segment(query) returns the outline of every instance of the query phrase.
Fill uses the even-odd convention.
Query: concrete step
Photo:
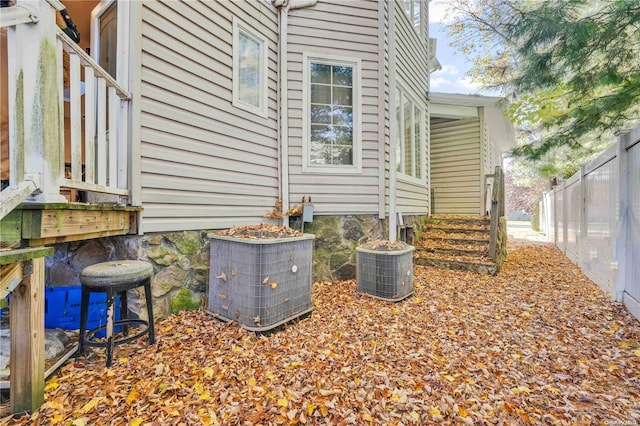
[[[490,235],[489,231],[463,230],[457,229],[452,231],[436,230],[427,230],[421,234],[423,238],[449,238],[460,239],[485,240],[490,240]]]
[[[488,247],[478,246],[475,248],[443,247],[416,247],[416,253],[423,253],[427,256],[431,254],[447,256],[468,256],[478,258],[488,258]]]
[[[416,265],[431,266],[445,269],[467,271],[491,275],[496,275],[498,268],[488,256],[490,237],[490,221],[489,217],[452,215],[437,215],[431,217],[424,227],[420,240],[416,245],[416,254],[415,261]]]
[[[488,240],[477,240],[457,239],[435,238],[424,238],[415,244],[416,248],[433,249],[454,249],[464,251],[488,251]]]
[[[492,260],[488,257],[488,253],[472,252],[466,252],[461,254],[450,252],[436,250],[432,251],[418,250],[415,256],[419,256],[427,258],[436,258],[446,260],[450,260],[467,262],[482,263],[492,263]]]
[[[427,244],[428,241],[436,243],[441,242],[447,244],[480,245],[486,245],[490,243],[489,236],[470,234],[433,234],[423,233],[420,240],[423,241]],[[416,244],[421,246],[421,241]]]
[[[497,266],[493,263],[485,263],[461,261],[448,259],[427,257],[415,257],[415,264],[419,266],[427,266],[436,267],[442,269],[467,271],[494,276],[497,274]]]
[[[465,225],[472,226],[490,226],[490,218],[487,216],[474,216],[452,215],[433,215],[428,219],[427,225],[435,225],[444,226],[448,225],[455,226]]]
[[[491,227],[487,226],[477,226],[463,225],[459,226],[443,225],[440,224],[436,225],[432,225],[426,224],[423,229],[423,232],[435,232],[468,233],[489,233]]]

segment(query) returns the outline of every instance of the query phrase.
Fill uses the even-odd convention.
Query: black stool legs
[[[106,366],[109,367],[112,365],[112,361],[114,342],[114,328],[115,316],[114,297],[114,293],[112,289],[107,290],[106,313]]]
[[[81,292],[81,302],[80,319],[79,342],[77,353],[78,356],[84,356],[85,340],[84,342],[88,315],[88,310],[90,295],[90,291],[82,285]]]
[[[112,261],[92,265],[84,269],[81,274],[82,287],[80,329],[78,352],[78,356],[84,356],[86,346],[106,347],[106,366],[110,367],[112,363],[114,346],[126,343],[144,335],[148,334],[150,344],[155,344],[155,339],[151,285],[152,268],[149,263],[142,261]],[[107,315],[106,324],[87,331],[87,322],[91,292],[106,293],[107,299]],[[148,320],[128,318],[127,291],[139,287],[144,288]],[[114,305],[116,296],[120,297],[120,320],[115,320],[115,309]],[[95,333],[102,329],[106,330],[106,341],[94,339]],[[141,330],[129,336],[129,327],[133,325],[142,326]],[[122,335],[116,338],[114,334],[116,327],[121,327]]]
[[[149,340],[150,344],[155,344],[155,334],[153,325],[154,323],[151,286],[151,280],[147,279],[144,285],[145,297],[146,299],[149,328]]]

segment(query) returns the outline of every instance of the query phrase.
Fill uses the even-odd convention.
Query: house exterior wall
[[[288,21],[288,134],[289,192],[292,205],[300,202],[303,196],[310,196],[314,205],[314,214],[327,215],[358,214],[378,214],[381,194],[379,194],[380,150],[379,105],[379,61],[384,60],[379,53],[379,21],[378,2],[369,0],[355,0],[347,2],[336,0],[322,0],[312,7],[289,11]],[[303,171],[303,132],[304,88],[304,54],[320,58],[326,57],[349,58],[360,61],[361,71],[361,144],[362,150],[361,171],[348,173]]]
[[[439,214],[459,214],[476,215],[480,213],[481,193],[481,120],[477,118],[451,121],[431,125],[431,182],[433,193],[434,213]]]
[[[278,11],[267,1],[237,1],[209,2],[193,1],[189,2],[144,2],[142,8],[140,91],[140,150],[141,196],[143,208],[142,232],[153,232],[221,228],[264,221],[263,216],[272,210],[279,195],[277,128],[278,46]],[[233,17],[268,40],[268,101],[267,118],[232,106]]]
[[[396,81],[390,84],[397,83],[404,93],[421,106],[424,111],[424,126],[426,147],[423,152],[422,161],[426,165],[420,181],[413,179],[406,179],[396,172],[396,189],[395,193],[396,211],[403,214],[429,214],[429,189],[427,181],[429,174],[429,166],[427,162],[429,149],[429,141],[428,104],[426,96],[429,89],[428,54],[428,34],[419,34],[413,26],[403,8],[402,2],[394,2],[395,10]],[[391,149],[394,149],[395,135],[391,136]],[[428,15],[424,12],[423,16],[424,20]],[[402,122],[397,124],[402,127]]]

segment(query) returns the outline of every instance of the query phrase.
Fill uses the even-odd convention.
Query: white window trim
[[[233,21],[233,74],[232,78],[233,82],[232,89],[233,95],[232,105],[237,108],[253,113],[266,118],[268,117],[268,54],[269,50],[267,38],[262,35],[234,16]],[[261,54],[260,63],[261,69],[259,95],[260,103],[259,107],[249,104],[241,100],[239,96],[240,89],[239,72],[239,40],[240,32],[252,39],[261,44]]]
[[[403,9],[405,15],[409,21],[411,26],[418,35],[418,36],[422,37],[422,35],[426,33],[425,26],[425,22],[427,17],[425,9],[426,8],[428,9],[429,1],[425,2],[422,0],[411,0],[411,10],[410,14],[405,10],[404,0],[400,0],[402,9]],[[420,3],[420,22],[418,27],[415,26],[413,21],[414,15],[413,16],[414,8],[414,3]]]
[[[396,176],[397,180],[409,183],[421,185],[426,185],[427,181],[426,176],[426,140],[427,142],[426,127],[427,107],[419,102],[415,97],[408,93],[402,85],[396,83],[396,88],[400,95],[400,106],[401,116],[401,120],[396,125],[403,130],[400,132],[402,139],[400,144],[401,148],[401,171],[396,170]],[[404,128],[404,111],[401,107],[402,103],[402,97],[405,97],[412,102],[413,106],[421,110],[422,114],[422,119],[420,125],[420,129],[422,137],[420,153],[421,159],[420,166],[421,178],[417,178],[413,176],[404,174],[405,166]],[[411,157],[415,168],[415,147],[413,143]],[[414,136],[415,127],[412,125],[411,132]],[[395,143],[398,142],[394,140],[393,149],[395,149]]]
[[[357,58],[303,52],[303,84],[302,125],[303,129],[302,142],[303,148],[302,171],[308,173],[347,174],[355,174],[362,173],[362,84],[361,59]],[[310,99],[310,62],[332,65],[346,65],[354,68],[353,82],[353,165],[319,165],[310,163]]]
[[[130,24],[130,6],[129,2],[120,2],[117,6],[117,49],[118,55],[117,62],[116,79],[125,89],[130,89],[129,73],[130,61],[130,54],[129,50],[130,42],[130,34],[129,30]],[[98,60],[100,52],[100,45],[98,35],[100,31],[100,19],[102,15],[116,0],[101,0],[91,12],[91,19],[90,50],[92,58]]]

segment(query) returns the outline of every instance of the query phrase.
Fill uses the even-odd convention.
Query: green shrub
[[[177,313],[181,311],[190,311],[199,309],[201,305],[201,300],[198,298],[193,296],[192,292],[186,288],[181,288],[174,293],[171,298],[170,302],[171,312],[173,313]]]
[[[532,209],[531,220],[531,226],[533,230],[537,232],[541,232],[540,226],[540,210],[539,203],[534,203],[534,205]]]

